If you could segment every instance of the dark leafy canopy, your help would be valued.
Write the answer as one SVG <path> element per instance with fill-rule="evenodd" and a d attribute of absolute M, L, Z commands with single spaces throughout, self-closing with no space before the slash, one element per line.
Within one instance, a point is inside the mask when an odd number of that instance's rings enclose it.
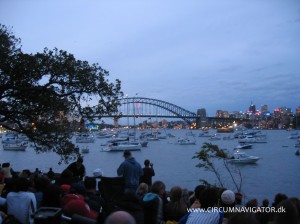
<path fill-rule="evenodd" d="M 74 121 L 82 119 L 82 117 L 89 119 L 96 115 L 101 117 L 102 114 L 109 114 L 117 112 L 117 108 L 119 104 L 118 100 L 123 94 L 121 91 L 121 82 L 117 79 L 114 83 L 110 83 L 106 78 L 109 74 L 107 70 L 102 69 L 98 64 L 90 64 L 85 61 L 76 60 L 73 55 L 64 51 L 56 49 L 52 50 L 45 48 L 42 53 L 30 54 L 26 54 L 22 52 L 20 39 L 16 38 L 10 30 L 5 26 L 0 24 L 0 125 L 8 129 L 23 133 L 28 136 L 31 141 L 42 147 L 36 147 L 36 152 L 53 151 L 59 154 L 62 160 L 67 161 L 77 155 L 78 151 L 71 142 L 70 139 L 74 130 Z"/>

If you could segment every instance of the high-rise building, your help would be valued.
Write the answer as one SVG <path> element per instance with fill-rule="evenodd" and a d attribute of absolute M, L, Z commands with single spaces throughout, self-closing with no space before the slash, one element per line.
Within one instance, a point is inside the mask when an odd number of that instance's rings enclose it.
<path fill-rule="evenodd" d="M 206 109 L 204 108 L 199 109 L 197 111 L 197 115 L 200 119 L 197 122 L 196 127 L 198 128 L 205 127 L 207 124 L 206 113 Z"/>
<path fill-rule="evenodd" d="M 224 118 L 229 118 L 229 112 L 227 111 L 223 111 L 222 116 Z"/>
<path fill-rule="evenodd" d="M 263 115 L 267 113 L 268 113 L 268 106 L 266 105 L 262 105 L 261 108 L 261 112 Z"/>
<path fill-rule="evenodd" d="M 251 102 L 251 104 L 249 108 L 249 112 L 250 112 L 254 114 L 255 114 L 256 110 L 256 106 Z"/>
<path fill-rule="evenodd" d="M 287 112 L 287 108 L 285 107 L 281 107 L 279 108 L 278 108 L 281 114 L 286 114 Z"/>
<path fill-rule="evenodd" d="M 299 116 L 300 116 L 300 105 L 297 109 L 296 107 L 296 115 Z"/>
<path fill-rule="evenodd" d="M 204 108 L 200 108 L 202 109 L 198 109 L 197 112 L 197 116 L 200 116 L 202 118 L 206 118 L 206 109 Z"/>
<path fill-rule="evenodd" d="M 216 112 L 216 117 L 223 118 L 229 118 L 229 112 L 228 111 L 218 110 Z"/>
<path fill-rule="evenodd" d="M 220 119 L 223 115 L 223 110 L 217 110 L 216 113 L 216 117 L 220 117 Z"/>
<path fill-rule="evenodd" d="M 164 118 L 161 122 L 163 127 L 165 127 L 163 128 L 167 127 L 167 120 L 165 119 Z"/>
<path fill-rule="evenodd" d="M 296 107 L 296 129 L 299 129 L 300 127 L 300 105 L 297 109 Z"/>

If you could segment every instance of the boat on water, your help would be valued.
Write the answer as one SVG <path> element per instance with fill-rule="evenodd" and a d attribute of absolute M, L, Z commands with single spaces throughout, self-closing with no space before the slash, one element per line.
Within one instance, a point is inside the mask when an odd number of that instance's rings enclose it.
<path fill-rule="evenodd" d="M 156 131 L 148 134 L 145 135 L 149 137 L 147 138 L 152 138 L 157 139 L 155 138 L 160 139 L 167 139 L 167 135 L 164 131 L 164 133 L 160 131 Z"/>
<path fill-rule="evenodd" d="M 76 139 L 76 143 L 93 143 L 95 142 L 95 138 L 92 134 L 88 133 L 79 133 L 81 134 L 77 134 Z"/>
<path fill-rule="evenodd" d="M 28 145 L 26 142 L 23 142 L 19 143 L 7 143 L 3 144 L 3 150 L 14 151 L 25 151 Z"/>
<path fill-rule="evenodd" d="M 129 143 L 134 144 L 139 144 L 143 147 L 147 147 L 148 143 L 149 142 L 145 140 L 141 140 L 134 138 L 130 138 L 129 141 Z"/>
<path fill-rule="evenodd" d="M 178 138 L 176 142 L 176 144 L 181 145 L 195 145 L 196 143 L 196 141 L 194 140 L 192 140 L 188 138 Z"/>
<path fill-rule="evenodd" d="M 127 141 L 128 142 L 115 142 L 111 144 L 108 145 L 108 151 L 126 151 L 124 150 L 131 151 L 137 151 L 141 150 L 142 146 L 140 143 L 131 142 Z"/>
<path fill-rule="evenodd" d="M 207 133 L 199 133 L 198 137 L 211 137 L 212 135 L 213 134 Z"/>
<path fill-rule="evenodd" d="M 143 147 L 147 147 L 148 145 L 148 141 L 140 141 L 141 146 Z"/>
<path fill-rule="evenodd" d="M 109 138 L 113 136 L 114 134 L 113 133 L 103 132 L 98 132 L 97 134 L 96 132 L 96 137 L 101 139 L 104 138 Z"/>
<path fill-rule="evenodd" d="M 221 140 L 221 136 L 218 134 L 214 134 L 216 135 L 213 135 L 208 139 L 213 141 L 216 140 Z"/>
<path fill-rule="evenodd" d="M 239 143 L 267 143 L 267 138 L 265 137 L 255 137 L 250 135 L 248 136 L 247 136 L 238 140 Z"/>
<path fill-rule="evenodd" d="M 146 139 L 148 141 L 158 141 L 159 140 L 158 136 L 154 133 L 149 133 L 151 134 L 147 134 L 146 137 L 145 137 L 141 139 Z"/>
<path fill-rule="evenodd" d="M 25 135 L 12 132 L 8 132 L 10 133 L 6 133 L 2 138 L 2 141 L 0 141 L 4 144 L 8 144 L 17 143 L 27 142 L 29 141 L 27 137 Z"/>
<path fill-rule="evenodd" d="M 230 135 L 226 136 L 225 137 L 224 135 L 223 140 L 231 140 L 235 139 L 234 136 Z"/>
<path fill-rule="evenodd" d="M 241 152 L 238 152 L 234 153 L 232 157 L 227 159 L 228 162 L 236 164 L 253 164 L 257 162 L 260 158 L 256 156 L 252 156 L 245 154 L 247 153 Z"/>
<path fill-rule="evenodd" d="M 252 148 L 253 144 L 240 144 L 236 146 L 235 149 L 248 149 Z"/>
<path fill-rule="evenodd" d="M 108 139 L 106 143 L 108 144 L 112 143 L 119 142 L 129 141 L 129 137 L 112 137 L 114 138 L 110 138 L 109 141 Z"/>
<path fill-rule="evenodd" d="M 219 133 L 233 133 L 234 131 L 234 129 L 232 128 L 221 127 L 223 128 L 218 128 L 217 131 Z"/>
<path fill-rule="evenodd" d="M 209 133 L 209 130 L 203 130 L 199 133 L 198 137 L 210 137 L 213 135 Z"/>
<path fill-rule="evenodd" d="M 89 148 L 88 147 L 85 147 L 81 148 L 81 153 L 85 154 L 88 153 L 89 153 Z"/>

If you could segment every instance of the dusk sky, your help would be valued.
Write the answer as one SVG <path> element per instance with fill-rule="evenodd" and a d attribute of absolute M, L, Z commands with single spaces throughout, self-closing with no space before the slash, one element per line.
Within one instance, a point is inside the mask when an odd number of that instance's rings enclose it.
<path fill-rule="evenodd" d="M 121 79 L 123 92 L 130 97 L 135 95 L 167 101 L 193 112 L 200 108 L 206 108 L 208 116 L 214 116 L 217 109 L 231 111 L 246 111 L 252 101 L 259 110 L 262 104 L 268 105 L 271 112 L 278 107 L 286 106 L 294 111 L 300 104 L 300 0 L 191 0 L 187 1 L 169 0 L 164 1 L 118 0 L 0 0 L 0 23 L 12 28 L 12 32 L 22 40 L 22 50 L 26 53 L 42 52 L 45 47 L 49 49 L 58 48 L 73 54 L 78 59 L 98 64 L 110 72 L 109 80 Z"/>

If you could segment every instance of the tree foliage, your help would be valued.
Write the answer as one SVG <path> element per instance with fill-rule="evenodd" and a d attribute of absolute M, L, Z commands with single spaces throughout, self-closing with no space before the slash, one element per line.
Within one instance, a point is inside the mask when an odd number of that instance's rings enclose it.
<path fill-rule="evenodd" d="M 229 179 L 225 179 L 223 175 L 225 170 L 228 172 L 229 176 L 235 187 L 238 192 L 241 190 L 242 182 L 242 176 L 239 168 L 233 167 L 228 164 L 227 159 L 229 157 L 228 153 L 224 150 L 219 148 L 218 145 L 213 145 L 215 144 L 205 142 L 202 146 L 200 151 L 195 153 L 195 156 L 193 156 L 193 159 L 198 159 L 200 162 L 195 166 L 197 167 L 213 173 L 216 177 L 218 181 L 218 186 L 224 188 L 225 186 L 225 180 L 229 181 L 227 180 Z M 217 167 L 216 160 L 222 160 L 222 166 L 221 170 Z M 209 184 L 206 180 L 202 179 L 200 181 L 206 185 L 210 185 Z"/>
<path fill-rule="evenodd" d="M 84 118 L 91 119 L 95 116 L 101 117 L 101 115 L 115 113 L 119 104 L 118 99 L 123 96 L 121 89 L 121 81 L 117 79 L 112 84 L 107 78 L 110 74 L 97 64 L 90 64 L 86 61 L 77 60 L 73 55 L 65 51 L 56 49 L 50 50 L 45 48 L 42 53 L 30 54 L 23 53 L 21 49 L 21 40 L 15 37 L 13 33 L 5 26 L 0 24 L 0 123 L 4 128 L 25 134 L 33 142 L 37 144 L 36 151 L 38 152 L 53 151 L 60 155 L 62 160 L 67 161 L 77 155 L 78 151 L 70 140 L 74 129 L 74 121 Z"/>

